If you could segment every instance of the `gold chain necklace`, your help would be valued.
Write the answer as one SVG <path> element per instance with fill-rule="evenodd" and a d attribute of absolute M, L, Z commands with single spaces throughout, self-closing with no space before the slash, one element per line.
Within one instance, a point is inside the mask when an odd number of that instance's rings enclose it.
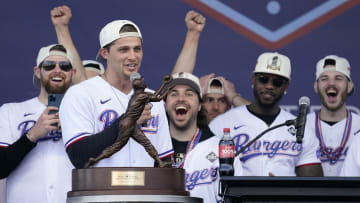
<path fill-rule="evenodd" d="M 126 111 L 126 107 L 125 106 L 121 101 L 118 96 L 113 87 L 110 83 L 106 75 L 107 74 L 103 74 L 104 78 L 106 82 L 109 86 L 116 98 L 118 102 L 119 104 L 120 102 L 120 104 L 124 110 L 125 111 Z"/>

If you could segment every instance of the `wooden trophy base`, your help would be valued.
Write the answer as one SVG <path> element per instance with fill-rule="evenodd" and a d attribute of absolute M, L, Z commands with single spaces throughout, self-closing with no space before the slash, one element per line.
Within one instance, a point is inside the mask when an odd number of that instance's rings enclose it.
<path fill-rule="evenodd" d="M 185 191 L 185 172 L 183 169 L 171 168 L 129 167 L 95 167 L 97 168 L 81 169 L 73 169 L 72 174 L 72 191 L 67 193 L 68 198 L 67 203 L 84 202 L 195 202 L 202 202 L 202 199 L 189 197 L 189 192 Z"/>

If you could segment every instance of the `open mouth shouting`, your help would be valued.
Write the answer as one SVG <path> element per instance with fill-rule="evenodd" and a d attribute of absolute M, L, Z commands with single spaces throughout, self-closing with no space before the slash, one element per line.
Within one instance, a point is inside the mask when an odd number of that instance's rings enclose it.
<path fill-rule="evenodd" d="M 190 108 L 186 105 L 182 104 L 180 105 L 176 105 L 175 108 L 176 120 L 184 120 L 186 116 L 189 109 Z"/>
<path fill-rule="evenodd" d="M 326 93 L 327 97 L 329 102 L 332 103 L 336 102 L 337 97 L 338 93 L 337 89 L 333 88 L 328 88 L 325 93 Z"/>

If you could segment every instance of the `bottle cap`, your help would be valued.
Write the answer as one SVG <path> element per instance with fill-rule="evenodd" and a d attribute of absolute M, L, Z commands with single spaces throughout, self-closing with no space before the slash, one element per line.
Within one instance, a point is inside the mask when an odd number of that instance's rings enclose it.
<path fill-rule="evenodd" d="M 230 128 L 225 128 L 224 127 L 223 132 L 230 132 Z"/>

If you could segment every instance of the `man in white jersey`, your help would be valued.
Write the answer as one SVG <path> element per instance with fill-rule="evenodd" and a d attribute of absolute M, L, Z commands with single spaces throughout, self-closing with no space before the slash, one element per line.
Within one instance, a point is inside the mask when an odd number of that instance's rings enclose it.
<path fill-rule="evenodd" d="M 103 27 L 100 33 L 100 43 L 101 47 L 98 55 L 98 59 L 106 62 L 106 70 L 103 75 L 92 78 L 70 88 L 65 95 L 62 101 L 60 109 L 60 119 L 62 123 L 62 127 L 65 147 L 70 158 L 75 167 L 82 168 L 88 161 L 90 157 L 96 157 L 107 147 L 113 144 L 118 135 L 120 117 L 126 110 L 129 100 L 133 94 L 133 88 L 130 79 L 130 74 L 138 72 L 142 61 L 143 55 L 142 43 L 143 39 L 140 30 L 136 24 L 127 20 L 115 20 Z M 142 115 L 138 120 L 138 124 L 142 124 L 142 130 L 157 150 L 160 158 L 170 160 L 173 153 L 167 120 L 163 103 L 161 102 L 152 103 L 151 111 L 149 103 L 145 108 Z M 131 139 L 120 151 L 109 158 L 99 161 L 96 166 L 139 167 L 149 167 L 154 166 L 154 160 L 148 155 L 143 146 L 138 143 L 135 140 Z"/>
<path fill-rule="evenodd" d="M 40 93 L 37 97 L 18 103 L 10 103 L 2 105 L 0 109 L 0 134 L 1 179 L 6 177 L 6 202 L 9 203 L 27 202 L 31 203 L 35 202 L 62 203 L 66 202 L 66 194 L 71 188 L 71 172 L 72 166 L 63 148 L 61 133 L 56 123 L 59 123 L 58 113 L 49 115 L 49 110 L 59 110 L 55 107 L 47 107 L 48 101 L 48 93 L 54 93 L 63 94 L 71 84 L 74 71 L 72 67 L 73 58 L 71 53 L 61 45 L 51 45 L 40 49 L 34 69 L 33 81 L 35 86 L 40 89 Z"/>
<path fill-rule="evenodd" d="M 314 83 L 315 92 L 320 96 L 321 108 L 319 112 L 315 112 L 308 115 L 307 119 L 305 135 L 317 137 L 319 141 L 319 145 L 317 148 L 317 152 L 320 158 L 325 176 L 339 176 L 346 155 L 355 133 L 360 130 L 360 116 L 349 111 L 346 106 L 346 98 L 354 91 L 354 86 L 350 76 L 350 65 L 347 59 L 333 55 L 329 55 L 318 61 L 316 68 L 316 80 Z"/>
<path fill-rule="evenodd" d="M 238 151 L 259 134 L 270 127 L 283 123 L 288 120 L 295 119 L 293 115 L 285 111 L 278 106 L 283 94 L 286 94 L 290 79 L 291 67 L 289 58 L 281 54 L 275 52 L 273 53 L 264 53 L 259 56 L 252 77 L 252 81 L 254 96 L 253 102 L 249 105 L 234 108 L 217 117 L 211 122 L 209 126 L 216 136 L 222 136 L 222 129 L 226 127 L 231 129 L 231 135 L 235 143 L 235 149 Z M 270 175 L 281 176 L 322 176 L 322 171 L 319 159 L 316 155 L 317 140 L 312 136 L 305 136 L 302 144 L 296 144 L 295 130 L 293 126 L 282 127 L 267 133 L 251 145 L 235 159 L 240 159 L 243 167 L 243 175 L 250 176 L 266 176 Z"/>
<path fill-rule="evenodd" d="M 219 179 L 219 169 L 218 148 L 220 139 L 214 136 L 208 127 L 205 114 L 201 109 L 201 91 L 199 79 L 190 73 L 182 72 L 173 74 L 173 81 L 167 86 L 170 88 L 165 100 L 166 110 L 169 121 L 170 132 L 174 149 L 174 165 L 178 168 L 184 168 L 186 171 L 186 190 L 190 191 L 190 196 L 203 198 L 204 202 L 212 203 L 221 200 L 218 195 Z"/>
<path fill-rule="evenodd" d="M 359 147 L 360 139 L 360 135 L 359 137 L 360 130 L 358 130 L 358 131 L 354 133 L 354 137 L 348 149 L 346 156 L 346 158 L 343 164 L 340 172 L 340 176 L 352 176 L 352 177 L 356 176 L 356 177 L 360 176 L 360 159 L 359 161 L 360 153 Z"/>

